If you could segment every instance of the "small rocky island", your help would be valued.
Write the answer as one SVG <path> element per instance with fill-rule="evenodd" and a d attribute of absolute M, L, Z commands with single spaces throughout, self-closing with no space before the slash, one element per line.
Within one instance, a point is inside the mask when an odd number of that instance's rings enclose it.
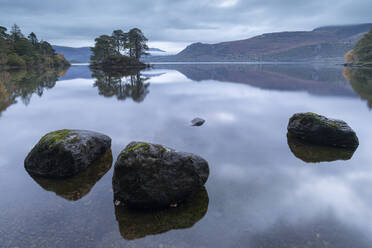
<path fill-rule="evenodd" d="M 147 43 L 148 39 L 144 35 L 141 30 L 137 28 L 132 28 L 128 33 L 121 30 L 114 30 L 111 36 L 107 35 L 102 35 L 95 39 L 95 46 L 91 48 L 92 54 L 90 61 L 90 67 L 93 69 L 97 69 L 107 71 L 143 69 L 149 66 L 140 61 L 141 56 L 149 54 L 145 51 L 149 50 Z"/>
<path fill-rule="evenodd" d="M 48 133 L 43 137 L 42 137 L 25 159 L 25 168 L 30 175 L 33 176 L 49 178 L 67 178 L 79 174 L 93 164 L 105 154 L 111 148 L 111 138 L 103 134 L 91 131 L 83 130 L 72 130 L 64 129 Z"/>
<path fill-rule="evenodd" d="M 141 209 L 152 209 L 165 208 L 171 206 L 176 206 L 192 195 L 200 191 L 207 180 L 209 175 L 209 169 L 208 162 L 199 156 L 189 153 L 182 152 L 156 144 L 141 142 L 131 142 L 119 155 L 114 167 L 113 186 L 115 205 L 123 205 L 130 208 Z"/>
<path fill-rule="evenodd" d="M 295 114 L 290 118 L 289 123 L 287 128 L 290 135 L 303 141 L 310 144 L 334 147 L 353 150 L 356 150 L 359 144 L 356 134 L 346 122 L 339 120 L 330 119 L 324 116 L 313 113 L 307 112 L 309 113 L 299 113 Z"/>

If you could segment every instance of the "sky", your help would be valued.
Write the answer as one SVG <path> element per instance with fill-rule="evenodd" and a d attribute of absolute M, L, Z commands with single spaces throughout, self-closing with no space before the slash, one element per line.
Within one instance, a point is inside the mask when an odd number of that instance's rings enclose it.
<path fill-rule="evenodd" d="M 102 34 L 111 34 L 112 30 L 117 29 L 128 30 L 134 27 L 140 28 L 148 39 L 150 47 L 157 47 L 172 53 L 178 52 L 188 45 L 195 42 L 212 43 L 249 38 L 263 33 L 285 31 L 311 30 L 320 26 L 345 24 L 372 23 L 372 0 L 150 0 L 0 0 L 0 25 L 9 28 L 15 23 L 19 24 L 24 34 L 35 32 L 39 38 L 56 45 L 63 45 L 76 47 L 87 46 L 93 46 L 95 38 Z"/>

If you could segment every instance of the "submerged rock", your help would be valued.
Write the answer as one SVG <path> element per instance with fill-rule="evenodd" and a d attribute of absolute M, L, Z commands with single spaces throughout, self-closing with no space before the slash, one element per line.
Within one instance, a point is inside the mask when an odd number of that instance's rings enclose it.
<path fill-rule="evenodd" d="M 310 163 L 329 162 L 339 160 L 349 160 L 353 155 L 355 151 L 353 150 L 342 148 L 326 146 L 310 145 L 305 143 L 301 140 L 295 137 L 289 133 L 287 133 L 287 139 L 288 145 L 292 153 L 298 158 L 305 162 Z"/>
<path fill-rule="evenodd" d="M 329 146 L 338 147 L 355 150 L 358 146 L 359 142 L 355 132 L 344 121 L 340 120 L 329 119 L 323 116 L 313 113 L 299 113 L 292 116 L 289 121 L 288 128 L 288 132 L 295 137 L 304 141 L 311 144 Z"/>
<path fill-rule="evenodd" d="M 111 150 L 108 150 L 105 154 L 85 170 L 81 173 L 72 177 L 64 179 L 51 179 L 40 177 L 32 177 L 44 190 L 55 192 L 55 194 L 67 200 L 76 201 L 82 198 L 88 194 L 93 187 L 111 168 L 113 159 Z"/>
<path fill-rule="evenodd" d="M 115 206 L 115 214 L 119 227 L 120 232 L 123 238 L 127 240 L 132 240 L 142 238 L 148 235 L 153 235 L 162 233 L 176 229 L 183 229 L 192 227 L 196 223 L 204 217 L 208 209 L 209 200 L 207 190 L 203 187 L 200 191 L 193 195 L 188 199 L 177 207 L 153 211 L 137 211 L 121 206 Z"/>
<path fill-rule="evenodd" d="M 193 193 L 199 191 L 206 181 L 209 175 L 209 169 L 207 161 L 199 156 L 189 153 L 179 152 L 161 145 L 142 142 L 131 142 L 119 155 L 114 170 L 113 183 L 114 199 L 129 207 L 136 208 L 158 208 L 165 207 L 182 202 Z"/>
<path fill-rule="evenodd" d="M 191 122 L 193 127 L 194 126 L 200 126 L 204 124 L 205 122 L 205 120 L 200 118 L 194 118 Z"/>
<path fill-rule="evenodd" d="M 110 149 L 111 143 L 111 138 L 105 135 L 95 132 L 83 130 L 69 130 L 65 129 L 52 132 L 47 134 L 38 142 L 25 159 L 25 168 L 30 175 L 49 178 L 65 178 L 73 176 L 81 172 L 100 158 L 104 153 Z"/>

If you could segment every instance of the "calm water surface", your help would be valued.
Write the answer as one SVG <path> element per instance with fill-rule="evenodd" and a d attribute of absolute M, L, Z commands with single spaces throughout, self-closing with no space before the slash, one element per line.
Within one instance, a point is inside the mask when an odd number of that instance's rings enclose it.
<path fill-rule="evenodd" d="M 64 74 L 42 76 L 2 73 L 0 79 L 0 202 L 0 247 L 224 247 L 272 248 L 297 247 L 315 247 L 360 248 L 371 247 L 372 241 L 372 111 L 372 77 L 370 72 L 343 72 L 344 67 L 319 65 L 186 64 L 163 64 L 120 81 L 109 79 L 103 75 L 95 75 L 85 66 L 73 66 Z M 29 151 L 46 132 L 64 128 L 93 130 L 107 134 L 112 138 L 113 164 L 121 150 L 131 141 L 147 141 L 198 154 L 209 161 L 210 175 L 205 191 L 198 198 L 176 210 L 149 215 L 126 212 L 114 207 L 111 181 L 114 168 L 106 164 L 67 183 L 63 186 L 47 181 L 35 180 L 24 170 L 23 161 Z M 309 148 L 291 150 L 287 141 L 286 126 L 292 113 L 309 111 L 344 120 L 356 131 L 361 144 L 350 160 L 337 160 L 332 162 L 308 163 Z M 190 120 L 195 117 L 207 119 L 202 127 L 190 127 Z M 338 159 L 321 153 L 319 161 Z"/>

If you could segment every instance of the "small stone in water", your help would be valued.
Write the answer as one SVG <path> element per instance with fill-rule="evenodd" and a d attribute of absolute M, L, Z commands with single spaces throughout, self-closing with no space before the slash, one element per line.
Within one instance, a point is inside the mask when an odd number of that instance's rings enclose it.
<path fill-rule="evenodd" d="M 205 120 L 200 118 L 194 118 L 191 122 L 193 127 L 194 126 L 200 126 L 204 124 L 205 122 Z"/>

